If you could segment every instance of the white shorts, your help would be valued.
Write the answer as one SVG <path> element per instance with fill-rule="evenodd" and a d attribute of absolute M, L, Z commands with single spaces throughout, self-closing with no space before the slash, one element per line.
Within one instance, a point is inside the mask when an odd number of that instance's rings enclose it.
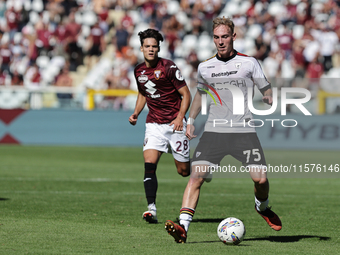
<path fill-rule="evenodd" d="M 177 131 L 173 132 L 173 125 L 169 126 L 169 124 L 146 123 L 146 127 L 144 143 L 143 151 L 150 149 L 155 149 L 155 150 L 167 153 L 168 151 L 168 146 L 170 145 L 174 159 L 180 162 L 186 162 L 190 161 L 190 156 L 189 139 L 185 136 L 186 130 L 186 123 L 183 119 L 183 131 Z"/>

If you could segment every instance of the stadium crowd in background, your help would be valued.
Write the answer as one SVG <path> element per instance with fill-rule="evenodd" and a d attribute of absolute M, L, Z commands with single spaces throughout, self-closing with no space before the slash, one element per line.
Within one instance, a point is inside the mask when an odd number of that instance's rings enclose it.
<path fill-rule="evenodd" d="M 114 81 L 120 81 L 121 68 L 128 71 L 131 78 L 133 68 L 143 59 L 139 52 L 138 40 L 132 35 L 145 28 L 155 28 L 164 35 L 165 40 L 161 46 L 161 56 L 171 58 L 181 68 L 190 88 L 195 88 L 196 71 L 199 62 L 214 55 L 213 43 L 205 40 L 208 35 L 203 31 L 211 31 L 212 19 L 217 16 L 224 16 L 232 18 L 237 28 L 236 50 L 259 59 L 265 73 L 275 86 L 302 86 L 316 92 L 320 85 L 318 81 L 321 77 L 339 77 L 340 57 L 339 43 L 340 31 L 340 2 L 333 0 L 315 1 L 301 0 L 274 1 L 254 0 L 245 1 L 207 0 L 194 1 L 190 0 L 102 0 L 98 1 L 82 0 L 0 0 L 0 33 L 1 39 L 0 60 L 1 64 L 0 83 L 10 85 L 16 80 L 15 74 L 25 77 L 30 67 L 37 63 L 43 84 L 54 85 L 58 73 L 53 73 L 53 80 L 46 78 L 46 67 L 40 65 L 39 57 L 46 56 L 51 60 L 56 56 L 61 56 L 64 60 L 59 72 L 66 62 L 70 71 L 77 72 L 80 65 L 92 67 L 88 60 L 88 56 L 102 57 L 107 51 L 113 63 L 114 75 L 118 76 Z M 109 87 L 103 76 L 102 84 L 93 84 L 101 88 Z M 313 82 L 296 82 L 292 78 L 304 79 L 311 79 Z M 110 87 L 118 86 L 110 83 Z M 285 78 L 276 80 L 273 78 Z"/>

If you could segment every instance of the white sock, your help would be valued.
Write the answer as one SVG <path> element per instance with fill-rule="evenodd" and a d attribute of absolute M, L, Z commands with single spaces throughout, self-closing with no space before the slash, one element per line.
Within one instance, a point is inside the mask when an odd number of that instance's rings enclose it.
<path fill-rule="evenodd" d="M 189 226 L 192 220 L 192 217 L 194 217 L 188 214 L 180 214 L 179 218 L 180 220 L 180 225 L 183 225 L 186 232 L 188 232 Z"/>
<path fill-rule="evenodd" d="M 267 208 L 269 201 L 269 199 L 268 199 L 265 201 L 259 201 L 256 197 L 255 195 L 255 202 L 257 211 L 263 211 Z"/>
<path fill-rule="evenodd" d="M 152 203 L 148 205 L 148 210 L 151 211 L 152 210 L 153 211 L 157 211 L 155 204 L 156 203 Z"/>

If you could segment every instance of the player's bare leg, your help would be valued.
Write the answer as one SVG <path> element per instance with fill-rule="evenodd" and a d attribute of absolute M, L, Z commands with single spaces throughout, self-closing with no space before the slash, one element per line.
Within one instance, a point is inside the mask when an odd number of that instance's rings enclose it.
<path fill-rule="evenodd" d="M 205 180 L 207 173 L 203 172 L 195 171 L 195 169 L 207 169 L 206 166 L 192 166 L 192 170 L 191 175 L 183 195 L 182 207 L 180 213 L 179 219 L 180 219 L 179 225 L 169 220 L 165 223 L 165 227 L 168 233 L 173 237 L 174 237 L 175 241 L 180 243 L 186 241 L 186 234 L 193 216 L 199 199 L 200 189 Z"/>
<path fill-rule="evenodd" d="M 268 181 L 266 172 L 262 168 L 255 166 L 254 167 L 250 169 L 250 174 L 252 179 L 254 183 L 254 191 L 256 198 L 260 200 L 261 201 L 265 201 L 268 199 L 269 189 L 269 183 Z"/>
<path fill-rule="evenodd" d="M 154 149 L 148 149 L 143 152 L 144 162 L 147 163 L 151 163 L 158 164 L 158 162 L 162 154 L 163 153 L 159 151 Z"/>
<path fill-rule="evenodd" d="M 190 175 L 190 161 L 186 162 L 181 162 L 175 159 L 174 162 L 175 160 L 175 166 L 176 164 L 178 174 L 183 175 L 181 176 L 186 177 Z"/>
<path fill-rule="evenodd" d="M 158 184 L 156 174 L 157 165 L 160 158 L 162 154 L 162 152 L 152 149 L 148 149 L 143 152 L 144 157 L 145 167 L 144 184 L 145 192 L 148 204 L 148 210 L 143 213 L 143 219 L 150 223 L 158 223 L 157 216 L 156 203 L 155 203 Z"/>
<path fill-rule="evenodd" d="M 271 228 L 277 231 L 281 230 L 282 226 L 281 220 L 279 218 L 271 209 L 268 205 L 269 201 L 268 199 L 269 191 L 269 181 L 268 181 L 266 173 L 263 168 L 255 167 L 251 169 L 250 174 L 252 179 L 254 183 L 255 205 L 256 210 L 263 218 L 268 224 Z"/>

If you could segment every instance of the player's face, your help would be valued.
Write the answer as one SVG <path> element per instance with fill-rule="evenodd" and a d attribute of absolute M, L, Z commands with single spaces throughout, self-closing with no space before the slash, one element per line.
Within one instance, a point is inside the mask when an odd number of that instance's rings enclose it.
<path fill-rule="evenodd" d="M 214 29 L 213 34 L 214 32 L 213 37 L 215 45 L 216 46 L 219 57 L 224 58 L 230 57 L 234 52 L 233 45 L 233 43 L 236 37 L 236 33 L 232 34 L 231 30 L 228 26 L 222 25 L 220 25 Z"/>
<path fill-rule="evenodd" d="M 158 56 L 159 47 L 157 42 L 156 39 L 152 38 L 148 38 L 144 39 L 144 42 L 140 49 L 141 49 L 142 52 L 144 56 L 145 61 L 147 62 L 151 62 L 157 60 Z"/>

